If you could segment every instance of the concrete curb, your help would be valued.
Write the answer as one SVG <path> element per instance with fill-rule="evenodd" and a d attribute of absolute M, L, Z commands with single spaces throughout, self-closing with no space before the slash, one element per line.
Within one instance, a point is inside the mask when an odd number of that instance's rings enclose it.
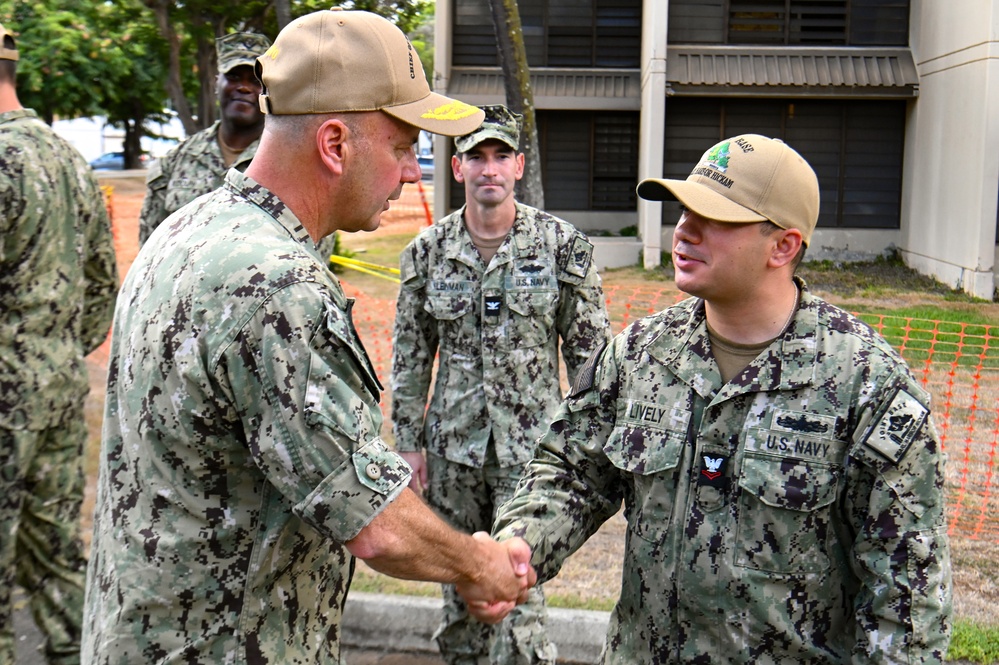
<path fill-rule="evenodd" d="M 440 598 L 350 592 L 345 606 L 341 633 L 343 648 L 350 649 L 429 655 L 438 653 L 437 645 L 431 638 L 441 618 L 442 602 Z M 592 665 L 598 663 L 609 619 L 609 613 L 605 612 L 548 608 L 549 635 L 558 647 L 558 663 L 566 665 Z M 13 612 L 18 665 L 43 665 L 46 661 L 40 650 L 42 639 L 23 600 Z"/>
<path fill-rule="evenodd" d="M 342 630 L 344 647 L 418 653 L 437 653 L 438 649 L 432 637 L 441 617 L 442 602 L 440 598 L 349 592 L 344 611 Z M 598 664 L 610 616 L 608 612 L 548 608 L 548 626 L 549 636 L 558 648 L 558 663 L 578 665 Z"/>

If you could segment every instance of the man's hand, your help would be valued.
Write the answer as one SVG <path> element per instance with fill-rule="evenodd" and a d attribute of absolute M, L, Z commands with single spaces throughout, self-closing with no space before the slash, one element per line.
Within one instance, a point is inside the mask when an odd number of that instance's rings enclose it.
<path fill-rule="evenodd" d="M 428 473 L 424 453 L 420 452 L 398 452 L 399 456 L 409 464 L 413 471 L 409 485 L 409 488 L 418 495 L 422 496 L 423 492 L 427 487 L 428 477 Z"/>
<path fill-rule="evenodd" d="M 471 536 L 482 545 L 482 553 L 480 572 L 477 579 L 455 585 L 456 589 L 466 602 L 470 614 L 480 621 L 491 624 L 498 623 L 518 604 L 526 602 L 529 589 L 537 583 L 537 576 L 530 564 L 531 551 L 526 541 L 516 538 L 497 543 L 484 532 L 477 532 Z"/>

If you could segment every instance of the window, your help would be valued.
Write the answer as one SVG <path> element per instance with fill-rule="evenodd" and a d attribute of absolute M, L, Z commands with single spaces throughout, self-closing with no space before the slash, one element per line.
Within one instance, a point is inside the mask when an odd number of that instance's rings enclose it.
<path fill-rule="evenodd" d="M 637 184 L 639 115 L 635 112 L 547 111 L 539 110 L 537 114 L 543 185 L 545 193 L 545 207 L 550 210 L 592 210 L 597 211 L 634 210 L 637 204 L 635 190 Z M 464 189 L 456 183 L 452 183 L 450 202 L 452 209 L 464 204 Z"/>
<path fill-rule="evenodd" d="M 539 111 L 539 140 L 541 147 L 546 208 L 557 210 L 634 210 L 637 204 L 635 190 L 637 183 L 639 116 L 637 112 L 569 112 Z"/>
<path fill-rule="evenodd" d="M 670 0 L 669 43 L 680 43 L 829 46 L 908 46 L 909 0 Z"/>
<path fill-rule="evenodd" d="M 641 30 L 641 0 L 534 0 L 518 3 L 528 62 L 531 67 L 636 68 L 640 66 Z M 487 0 L 455 0 L 453 35 L 453 64 L 459 66 L 499 66 L 493 20 Z"/>
<path fill-rule="evenodd" d="M 819 179 L 821 204 L 818 228 L 898 229 L 899 225 L 905 110 L 905 103 L 898 101 L 695 99 L 672 98 L 667 102 L 664 177 L 684 179 L 707 148 L 722 139 L 744 133 L 755 133 L 782 138 L 811 164 Z M 662 222 L 671 225 L 680 217 L 678 204 L 665 203 Z"/>

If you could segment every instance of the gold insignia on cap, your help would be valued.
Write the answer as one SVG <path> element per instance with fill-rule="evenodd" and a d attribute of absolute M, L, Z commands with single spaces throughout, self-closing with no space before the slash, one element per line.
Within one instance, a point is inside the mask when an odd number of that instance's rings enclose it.
<path fill-rule="evenodd" d="M 265 57 L 269 57 L 274 61 L 277 57 L 279 50 L 276 45 L 272 45 L 264 54 Z"/>
<path fill-rule="evenodd" d="M 439 120 L 456 120 L 468 117 L 478 112 L 479 108 L 456 100 L 447 104 L 437 107 L 430 111 L 423 113 L 420 117 L 424 119 Z"/>

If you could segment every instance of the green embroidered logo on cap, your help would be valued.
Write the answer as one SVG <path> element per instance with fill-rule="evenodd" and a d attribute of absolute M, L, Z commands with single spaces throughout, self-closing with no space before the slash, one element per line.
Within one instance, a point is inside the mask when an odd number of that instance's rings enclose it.
<path fill-rule="evenodd" d="M 730 154 L 729 148 L 730 142 L 726 141 L 717 145 L 706 154 L 705 160 L 708 165 L 722 172 L 726 171 L 728 167 Z"/>

